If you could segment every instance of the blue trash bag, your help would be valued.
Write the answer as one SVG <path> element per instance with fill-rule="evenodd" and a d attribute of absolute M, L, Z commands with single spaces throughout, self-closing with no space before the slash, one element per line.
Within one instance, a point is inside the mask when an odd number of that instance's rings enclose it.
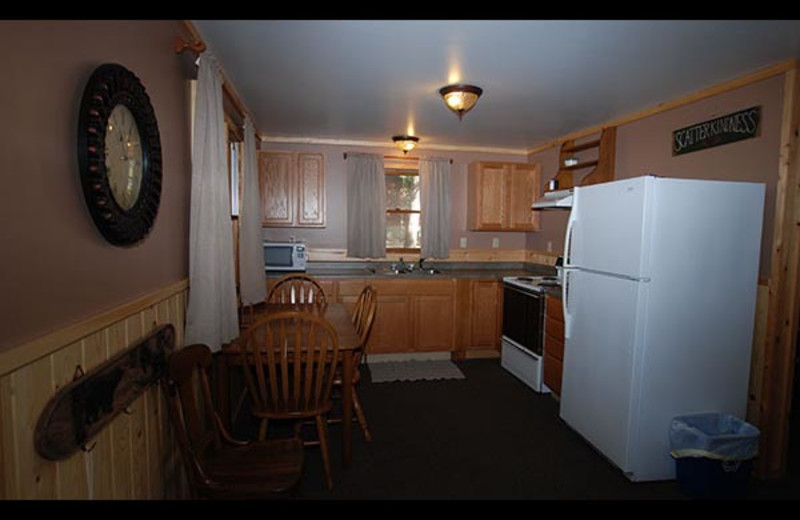
<path fill-rule="evenodd" d="M 731 415 L 715 413 L 701 413 L 676 417 L 671 422 L 669 435 L 672 449 L 671 454 L 676 459 L 686 457 L 702 457 L 724 461 L 745 461 L 757 457 L 760 432 L 758 428 Z"/>

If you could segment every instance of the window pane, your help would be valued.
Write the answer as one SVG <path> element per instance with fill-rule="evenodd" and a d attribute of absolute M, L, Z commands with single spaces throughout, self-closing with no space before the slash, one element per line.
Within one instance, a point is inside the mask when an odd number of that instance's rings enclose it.
<path fill-rule="evenodd" d="M 386 244 L 387 248 L 419 248 L 421 232 L 420 223 L 420 213 L 387 213 L 387 240 Z"/>
<path fill-rule="evenodd" d="M 419 177 L 416 175 L 386 175 L 387 200 L 387 209 L 396 209 L 419 210 L 420 206 Z"/>

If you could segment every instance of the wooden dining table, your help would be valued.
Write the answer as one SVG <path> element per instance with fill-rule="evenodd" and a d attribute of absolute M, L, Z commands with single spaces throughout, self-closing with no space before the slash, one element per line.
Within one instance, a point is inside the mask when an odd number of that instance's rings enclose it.
<path fill-rule="evenodd" d="M 323 304 L 284 304 L 268 303 L 259 305 L 255 310 L 255 320 L 265 314 L 287 311 L 299 311 L 313 313 L 326 319 L 337 332 L 342 368 L 342 463 L 345 468 L 349 465 L 352 457 L 353 387 L 354 371 L 353 354 L 360 346 L 360 340 L 348 310 L 342 303 L 332 302 Z M 223 419 L 229 425 L 232 420 L 230 402 L 230 371 L 233 365 L 239 364 L 240 353 L 239 340 L 247 329 L 243 327 L 239 338 L 223 346 L 219 357 L 217 377 L 218 406 Z"/>

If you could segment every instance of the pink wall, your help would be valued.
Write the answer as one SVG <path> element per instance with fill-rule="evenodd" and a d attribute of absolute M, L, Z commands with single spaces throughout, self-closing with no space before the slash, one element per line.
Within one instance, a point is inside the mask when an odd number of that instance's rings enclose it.
<path fill-rule="evenodd" d="M 764 278 L 769 276 L 780 141 L 780 130 L 783 107 L 783 74 L 728 92 L 623 125 L 617 128 L 615 175 L 617 179 L 633 177 L 649 173 L 670 177 L 759 182 L 765 183 L 766 190 L 760 273 Z M 671 149 L 672 131 L 752 106 L 761 106 L 761 134 L 754 138 L 673 157 Z M 542 231 L 528 234 L 526 244 L 529 249 L 546 250 L 547 240 L 553 240 L 557 251 L 563 249 L 567 212 L 543 211 Z M 558 149 L 554 148 L 531 156 L 528 160 L 543 163 L 543 183 L 553 177 L 557 171 Z"/>
<path fill-rule="evenodd" d="M 395 156 L 401 153 L 391 145 L 386 148 L 305 144 L 261 143 L 261 150 L 322 152 L 325 156 L 327 203 L 327 226 L 323 229 L 298 229 L 264 228 L 264 238 L 272 240 L 284 240 L 293 235 L 299 240 L 305 240 L 310 247 L 346 249 L 346 163 L 343 157 L 343 152 L 357 152 L 381 154 Z M 467 249 L 491 249 L 493 237 L 499 238 L 499 249 L 513 250 L 525 248 L 525 232 L 475 232 L 467 230 L 467 169 L 470 162 L 482 160 L 491 161 L 526 162 L 526 157 L 522 155 L 440 151 L 436 150 L 428 151 L 421 147 L 415 155 L 453 158 L 452 170 L 453 178 L 451 189 L 452 214 L 451 219 L 451 248 L 455 249 L 459 247 L 461 237 L 467 237 Z"/>
<path fill-rule="evenodd" d="M 190 180 L 188 105 L 180 58 L 172 48 L 180 25 L 174 21 L 0 21 L 0 69 L 6 71 L 0 85 L 0 98 L 3 102 L 3 124 L 0 128 L 0 162 L 3 172 L 3 187 L 0 191 L 0 295 L 0 351 L 83 319 L 188 277 L 188 232 Z M 92 71 L 103 62 L 118 62 L 133 71 L 143 81 L 154 107 L 159 126 L 163 158 L 163 180 L 161 206 L 153 229 L 145 241 L 129 249 L 110 246 L 96 229 L 85 206 L 79 178 L 77 152 L 77 122 L 82 91 Z"/>

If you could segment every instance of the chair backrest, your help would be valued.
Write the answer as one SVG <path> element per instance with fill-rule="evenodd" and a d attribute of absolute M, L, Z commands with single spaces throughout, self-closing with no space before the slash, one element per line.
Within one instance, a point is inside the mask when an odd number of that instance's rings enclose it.
<path fill-rule="evenodd" d="M 361 291 L 352 312 L 351 317 L 353 323 L 360 338 L 360 346 L 365 349 L 375 316 L 377 303 L 376 292 L 373 286 L 367 285 Z"/>
<path fill-rule="evenodd" d="M 256 409 L 261 413 L 276 418 L 308 417 L 330 409 L 330 394 L 339 357 L 339 346 L 337 333 L 330 323 L 321 316 L 299 311 L 285 311 L 265 315 L 257 320 L 246 333 L 241 345 L 241 358 L 246 384 Z"/>
<path fill-rule="evenodd" d="M 207 345 L 195 344 L 183 348 L 170 355 L 166 377 L 162 378 L 161 383 L 168 400 L 171 420 L 176 431 L 180 448 L 194 485 L 202 484 L 207 481 L 201 462 L 206 450 L 219 448 L 221 441 L 221 423 L 213 405 L 207 372 L 211 364 L 212 355 Z"/>
<path fill-rule="evenodd" d="M 299 273 L 285 275 L 278 279 L 268 294 L 267 301 L 270 303 L 316 303 L 324 304 L 326 302 L 324 291 L 314 277 L 310 275 Z"/>

